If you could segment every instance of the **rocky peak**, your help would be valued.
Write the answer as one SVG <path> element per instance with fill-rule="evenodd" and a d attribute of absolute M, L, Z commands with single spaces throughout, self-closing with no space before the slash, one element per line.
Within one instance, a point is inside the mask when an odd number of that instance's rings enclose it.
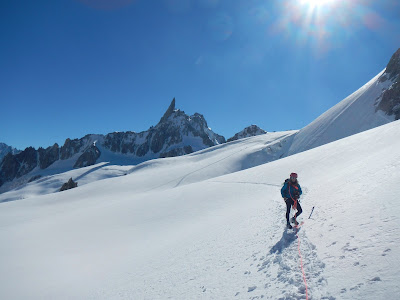
<path fill-rule="evenodd" d="M 40 147 L 38 150 L 39 156 L 39 165 L 41 169 L 44 169 L 48 167 L 52 164 L 59 159 L 59 155 L 60 151 L 59 146 L 56 142 L 53 146 L 49 147 L 46 149 Z"/>
<path fill-rule="evenodd" d="M 190 117 L 192 121 L 193 125 L 197 130 L 201 130 L 208 129 L 208 125 L 203 115 L 198 113 L 195 113 L 194 115 Z"/>
<path fill-rule="evenodd" d="M 256 125 L 252 125 L 248 127 L 247 127 L 243 130 L 241 132 L 237 133 L 232 137 L 227 140 L 227 142 L 229 142 L 240 139 L 248 137 L 255 136 L 263 134 L 266 134 L 267 132 Z"/>
<path fill-rule="evenodd" d="M 392 56 L 386 68 L 386 73 L 388 73 L 390 79 L 396 79 L 400 73 L 400 47 Z"/>
<path fill-rule="evenodd" d="M 21 151 L 8 145 L 4 143 L 0 143 L 0 162 L 2 161 L 5 156 L 9 153 L 13 154 L 17 154 L 21 152 Z"/>
<path fill-rule="evenodd" d="M 167 110 L 164 114 L 162 118 L 161 118 L 159 123 L 163 123 L 163 122 L 167 121 L 168 118 L 172 115 L 175 110 L 175 99 L 174 97 L 170 105 Z"/>
<path fill-rule="evenodd" d="M 124 161 L 131 156 L 133 162 L 165 157 L 177 156 L 191 153 L 215 145 L 225 143 L 225 138 L 215 133 L 209 128 L 203 115 L 196 113 L 190 116 L 175 108 L 175 98 L 174 98 L 158 124 L 148 130 L 139 133 L 133 132 L 116 132 L 105 135 L 88 135 L 79 139 L 67 139 L 62 147 L 56 144 L 45 149 L 41 148 L 37 149 L 29 148 L 17 155 L 8 155 L 0 165 L 0 186 L 4 183 L 26 175 L 34 169 L 39 173 L 41 169 L 45 169 L 57 161 L 62 160 L 64 165 L 71 164 L 71 169 L 84 167 L 98 163 L 103 150 L 108 157 L 113 157 L 114 152 L 116 160 L 120 159 L 120 154 L 125 154 Z"/>
<path fill-rule="evenodd" d="M 34 169 L 37 165 L 38 156 L 36 150 L 32 147 L 28 147 L 23 151 L 15 155 L 8 153 L 4 158 L 0 165 L 0 187 L 4 182 L 13 180 L 14 178 L 18 178 L 28 173 Z"/>
<path fill-rule="evenodd" d="M 88 135 L 84 137 L 85 138 L 70 140 L 72 139 L 67 138 L 63 146 L 61 147 L 60 152 L 60 159 L 64 160 L 70 158 L 81 151 L 82 147 L 85 147 L 85 143 L 86 144 L 88 139 L 90 139 L 90 135 Z"/>

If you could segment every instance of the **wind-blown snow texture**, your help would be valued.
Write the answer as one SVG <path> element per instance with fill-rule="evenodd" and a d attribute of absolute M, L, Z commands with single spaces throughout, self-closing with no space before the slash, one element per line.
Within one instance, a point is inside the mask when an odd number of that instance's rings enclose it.
<path fill-rule="evenodd" d="M 301 273 L 295 232 L 285 230 L 285 207 L 280 195 L 281 184 L 291 171 L 297 172 L 304 192 L 301 201 L 305 213 L 299 218 L 305 222 L 298 233 L 310 299 L 395 299 L 400 293 L 398 281 L 400 277 L 400 236 L 397 207 L 400 190 L 400 139 L 400 121 L 396 121 L 302 153 L 259 165 L 259 161 L 284 152 L 295 134 L 288 132 L 262 135 L 210 148 L 187 156 L 149 161 L 130 169 L 102 164 L 74 171 L 82 183 L 78 188 L 59 193 L 46 194 L 53 180 L 66 181 L 72 174 L 50 175 L 41 182 L 32 182 L 29 190 L 19 189 L 22 200 L 0 203 L 0 266 L 0 299 L 283 299 L 305 299 L 305 288 Z M 307 219 L 313 205 L 315 209 L 312 219 Z M 18 191 L 13 191 L 12 198 L 18 199 Z"/>

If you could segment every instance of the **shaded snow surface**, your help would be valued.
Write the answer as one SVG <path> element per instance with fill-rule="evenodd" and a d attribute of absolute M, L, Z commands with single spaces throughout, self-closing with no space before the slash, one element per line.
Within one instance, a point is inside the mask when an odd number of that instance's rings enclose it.
<path fill-rule="evenodd" d="M 299 240 L 310 299 L 395 299 L 400 293 L 398 281 L 400 277 L 400 234 L 397 209 L 400 191 L 400 121 L 395 122 L 295 155 L 259 165 L 269 146 L 260 142 L 260 137 L 249 138 L 182 157 L 148 162 L 128 170 L 122 169 L 129 175 L 93 181 L 66 192 L 32 196 L 23 200 L 0 203 L 0 266 L 0 299 L 286 299 L 306 299 L 306 290 L 302 275 L 298 250 Z M 285 207 L 280 195 L 281 182 L 293 171 L 297 172 L 304 192 L 301 201 L 304 212 L 299 219 L 304 222 L 298 232 L 285 229 Z M 314 205 L 315 209 L 311 219 L 307 218 Z"/>

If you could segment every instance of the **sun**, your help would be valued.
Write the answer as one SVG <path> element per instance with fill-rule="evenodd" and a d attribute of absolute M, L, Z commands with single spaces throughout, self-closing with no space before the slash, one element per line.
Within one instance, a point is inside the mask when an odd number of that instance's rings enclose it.
<path fill-rule="evenodd" d="M 321 7 L 326 6 L 332 4 L 338 0 L 299 0 L 301 4 L 306 5 L 307 5 L 311 8 Z"/>

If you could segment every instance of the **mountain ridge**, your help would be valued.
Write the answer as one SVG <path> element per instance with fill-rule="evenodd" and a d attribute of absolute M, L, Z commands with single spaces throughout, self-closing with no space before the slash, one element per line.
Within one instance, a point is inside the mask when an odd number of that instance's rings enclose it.
<path fill-rule="evenodd" d="M 68 161 L 69 168 L 80 168 L 92 165 L 98 162 L 106 161 L 117 164 L 121 156 L 124 156 L 124 163 L 135 164 L 151 159 L 178 156 L 191 153 L 209 147 L 226 142 L 224 137 L 215 133 L 209 128 L 203 115 L 196 113 L 190 116 L 183 111 L 175 108 L 175 97 L 157 125 L 151 127 L 146 131 L 137 133 L 132 131 L 124 132 L 115 132 L 104 135 L 100 134 L 88 134 L 79 139 L 66 139 L 64 145 L 60 147 L 57 143 L 46 148 L 40 147 L 37 151 L 34 147 L 29 147 L 15 154 L 9 151 L 0 162 L 0 186 L 15 179 L 29 174 L 35 169 L 45 170 L 58 161 Z M 26 178 L 26 183 L 31 179 Z"/>
<path fill-rule="evenodd" d="M 252 136 L 258 136 L 256 135 L 266 134 L 267 132 L 256 125 L 252 125 L 247 127 L 241 131 L 237 133 L 232 137 L 227 140 L 227 142 L 229 142 L 240 139 Z"/>
<path fill-rule="evenodd" d="M 14 155 L 9 152 L 0 163 L 0 187 L 6 183 L 25 176 L 34 170 L 45 170 L 52 167 L 55 173 L 59 165 L 63 166 L 58 171 L 65 171 L 69 169 L 85 167 L 100 162 L 104 162 L 135 165 L 151 159 L 179 156 L 191 153 L 226 142 L 224 137 L 215 133 L 209 128 L 203 115 L 196 113 L 190 116 L 175 107 L 175 97 L 157 125 L 144 132 L 116 132 L 105 135 L 89 134 L 80 139 L 67 139 L 62 147 L 56 144 L 45 149 L 29 147 Z M 362 87 L 341 101 L 295 134 L 291 145 L 287 153 L 283 153 L 277 159 L 314 148 L 348 136 L 391 122 L 400 118 L 400 48 L 392 56 L 386 68 Z M 230 142 L 236 139 L 265 133 L 258 127 L 251 126 L 227 140 Z M 28 182 L 33 178 L 25 178 L 21 184 Z M 36 174 L 34 178 L 40 178 L 40 174 Z M 55 165 L 59 161 L 66 161 Z"/>
<path fill-rule="evenodd" d="M 400 85 L 399 81 L 400 67 L 400 49 L 394 53 L 385 69 L 380 72 L 373 78 L 360 88 L 328 110 L 298 132 L 288 153 L 290 155 L 311 149 L 373 128 L 397 120 L 400 116 Z"/>
<path fill-rule="evenodd" d="M 305 291 L 298 251 L 301 251 L 310 299 L 394 299 L 399 293 L 398 281 L 400 258 L 397 214 L 390 199 L 395 199 L 400 189 L 397 183 L 400 177 L 399 167 L 398 136 L 400 120 L 311 150 L 242 171 L 215 177 L 215 173 L 231 166 L 233 154 L 239 154 L 255 140 L 263 140 L 265 136 L 243 139 L 180 157 L 145 162 L 153 167 L 133 170 L 125 176 L 93 181 L 89 184 L 57 194 L 41 195 L 26 200 L 3 203 L 0 212 L 0 235 L 4 243 L 1 254 L 3 288 L 0 293 L 2 299 L 58 299 L 62 298 L 117 299 L 123 297 L 131 299 L 186 299 L 190 298 L 239 299 L 257 298 L 274 299 L 305 299 Z M 304 213 L 299 217 L 304 223 L 298 231 L 285 229 L 284 203 L 280 196 L 281 183 L 293 171 L 298 172 L 302 190 L 301 203 Z M 218 148 L 229 149 L 229 153 L 220 153 L 220 157 L 207 156 Z M 252 163 L 253 155 L 239 158 L 238 163 Z M 84 172 L 79 180 L 94 174 L 86 170 L 76 169 L 70 172 Z M 373 209 L 364 209 L 360 220 L 360 209 L 367 201 Z M 199 164 L 189 170 L 188 157 Z M 202 172 L 206 176 L 195 178 L 195 171 Z M 334 187 L 336 192 L 326 193 L 327 187 Z M 15 190 L 16 196 L 22 196 L 22 190 Z M 312 218 L 307 217 L 315 205 Z M 249 154 L 260 151 L 257 146 Z M 127 170 L 118 166 L 119 172 Z"/>

